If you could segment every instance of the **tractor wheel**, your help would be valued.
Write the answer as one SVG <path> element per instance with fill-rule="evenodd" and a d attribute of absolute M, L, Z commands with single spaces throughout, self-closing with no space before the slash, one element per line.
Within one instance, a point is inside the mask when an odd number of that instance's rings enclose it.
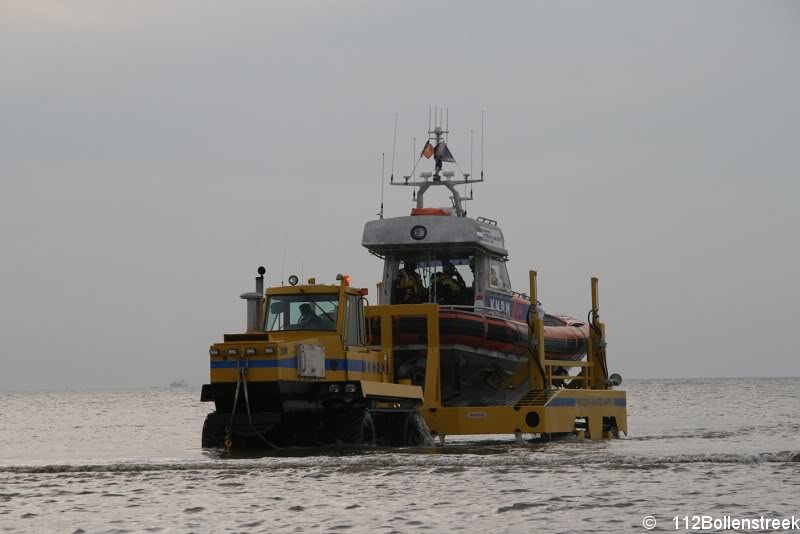
<path fill-rule="evenodd" d="M 376 437 L 375 424 L 372 415 L 368 412 L 364 410 L 362 411 L 354 411 L 344 415 L 340 418 L 338 426 L 338 433 L 341 441 L 348 444 L 365 445 L 374 445 L 376 441 Z"/>
<path fill-rule="evenodd" d="M 224 426 L 219 424 L 210 422 L 211 414 L 209 414 L 204 422 L 202 430 L 201 442 L 202 448 L 221 448 L 224 446 L 225 432 Z"/>
<path fill-rule="evenodd" d="M 403 445 L 408 446 L 421 446 L 430 444 L 432 440 L 429 429 L 421 415 L 417 412 L 412 412 L 405 417 L 403 435 Z"/>

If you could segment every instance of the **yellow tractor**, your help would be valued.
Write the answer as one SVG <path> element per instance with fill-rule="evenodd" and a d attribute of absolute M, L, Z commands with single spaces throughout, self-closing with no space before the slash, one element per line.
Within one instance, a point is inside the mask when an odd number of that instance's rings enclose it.
<path fill-rule="evenodd" d="M 210 384 L 203 385 L 201 401 L 214 401 L 216 410 L 207 416 L 202 431 L 202 447 L 244 448 L 335 443 L 411 445 L 422 443 L 427 433 L 419 411 L 423 398 L 422 387 L 414 385 L 393 383 L 390 354 L 379 346 L 370 346 L 370 322 L 365 320 L 366 290 L 349 287 L 349 276 L 337 275 L 337 285 L 316 284 L 313 278 L 304 285 L 298 285 L 297 276 L 290 277 L 290 286 L 262 289 L 265 269 L 260 267 L 255 292 L 240 295 L 247 303 L 247 330 L 243 334 L 224 334 L 224 341 L 210 346 Z"/>

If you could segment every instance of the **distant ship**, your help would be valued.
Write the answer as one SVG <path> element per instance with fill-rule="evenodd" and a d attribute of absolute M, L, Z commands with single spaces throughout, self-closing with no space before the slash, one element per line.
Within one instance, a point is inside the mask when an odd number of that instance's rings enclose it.
<path fill-rule="evenodd" d="M 182 379 L 177 379 L 179 380 L 172 381 L 169 385 L 169 387 L 174 388 L 183 388 L 187 387 L 187 383 Z"/>

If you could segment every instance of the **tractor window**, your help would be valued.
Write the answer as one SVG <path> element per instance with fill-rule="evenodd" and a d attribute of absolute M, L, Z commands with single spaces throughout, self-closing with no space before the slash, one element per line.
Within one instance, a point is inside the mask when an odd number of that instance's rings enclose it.
<path fill-rule="evenodd" d="M 335 330 L 338 310 L 338 294 L 298 294 L 296 295 L 273 295 L 269 297 L 267 307 L 266 331 L 311 330 L 317 330 L 330 331 Z"/>
<path fill-rule="evenodd" d="M 360 330 L 363 320 L 360 313 L 360 307 L 358 301 L 359 297 L 351 295 L 347 295 L 347 307 L 345 319 L 345 337 L 344 342 L 350 346 L 361 345 L 361 341 Z"/>

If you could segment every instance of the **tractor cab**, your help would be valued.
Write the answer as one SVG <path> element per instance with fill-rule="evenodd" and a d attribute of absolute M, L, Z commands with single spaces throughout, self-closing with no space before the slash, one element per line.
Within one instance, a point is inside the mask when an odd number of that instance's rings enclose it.
<path fill-rule="evenodd" d="M 260 268 L 254 291 L 240 295 L 247 303 L 247 327 L 244 333 L 225 334 L 223 341 L 210 346 L 210 383 L 202 386 L 201 400 L 215 403 L 215 411 L 208 415 L 204 424 L 202 443 L 204 447 L 241 447 L 330 443 L 335 442 L 362 443 L 383 440 L 397 444 L 414 443 L 423 393 L 419 386 L 394 382 L 390 328 L 384 339 L 386 346 L 370 345 L 370 338 L 381 339 L 381 331 L 371 332 L 374 321 L 367 320 L 366 289 L 349 287 L 349 275 L 337 276 L 338 284 L 316 284 L 314 278 L 299 286 L 296 275 L 289 278 L 290 285 L 264 289 L 264 268 Z"/>
<path fill-rule="evenodd" d="M 366 289 L 350 288 L 347 275 L 340 277 L 341 285 L 316 285 L 312 279 L 309 284 L 277 287 L 267 289 L 264 296 L 265 300 L 256 319 L 261 331 L 267 334 L 270 340 L 307 338 L 310 333 L 321 336 L 338 335 L 345 346 L 365 346 L 367 341 L 364 326 L 364 312 Z"/>

